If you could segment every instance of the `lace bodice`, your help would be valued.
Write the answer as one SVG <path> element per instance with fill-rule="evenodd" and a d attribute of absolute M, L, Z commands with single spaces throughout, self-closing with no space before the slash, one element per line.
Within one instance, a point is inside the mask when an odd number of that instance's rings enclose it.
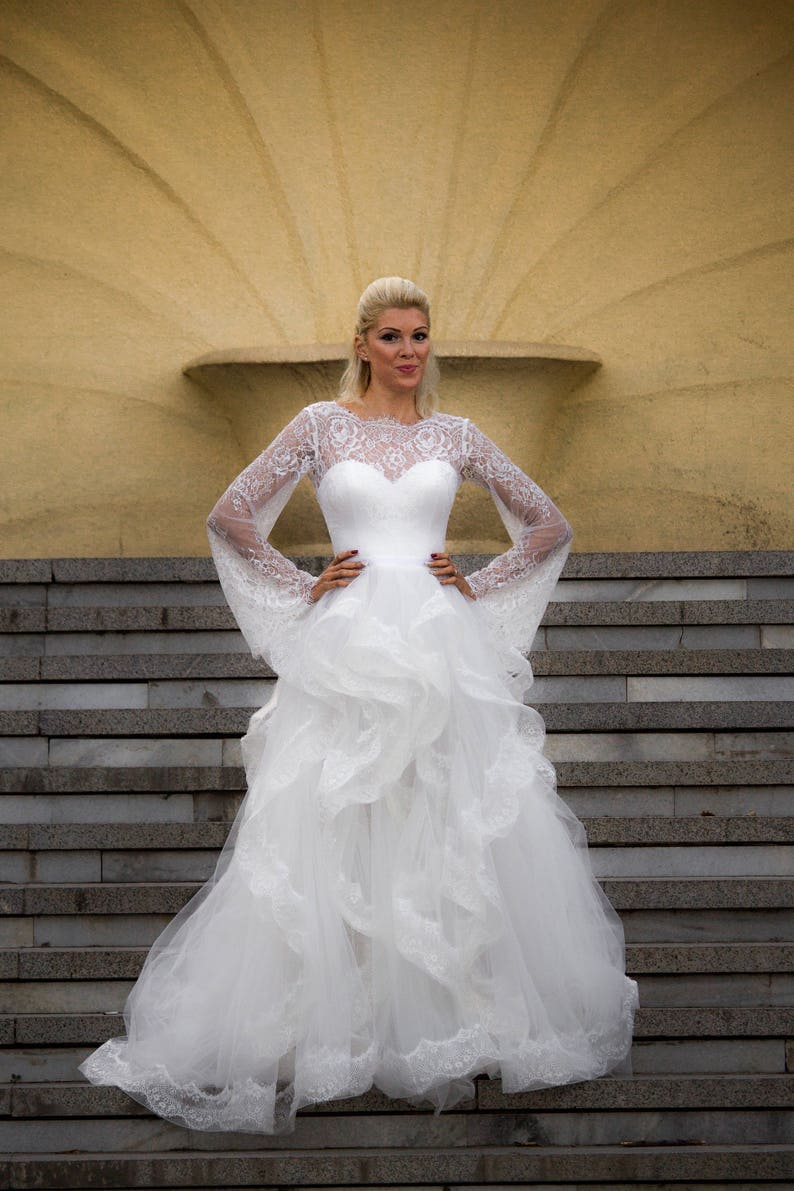
<path fill-rule="evenodd" d="M 448 518 L 458 486 L 468 480 L 490 491 L 514 544 L 467 579 L 473 594 L 512 646 L 529 649 L 537 624 L 569 551 L 573 530 L 552 499 L 468 419 L 439 412 L 409 426 L 390 416 L 364 418 L 333 400 L 311 404 L 297 414 L 266 449 L 234 479 L 206 519 L 210 544 L 225 595 L 253 652 L 274 663 L 274 634 L 284 636 L 314 605 L 309 596 L 317 578 L 298 568 L 266 540 L 268 534 L 302 475 L 310 476 L 336 552 L 355 547 L 362 558 L 382 552 L 428 557 L 431 550 L 443 549 Z M 526 606 L 531 580 L 532 610 Z"/>

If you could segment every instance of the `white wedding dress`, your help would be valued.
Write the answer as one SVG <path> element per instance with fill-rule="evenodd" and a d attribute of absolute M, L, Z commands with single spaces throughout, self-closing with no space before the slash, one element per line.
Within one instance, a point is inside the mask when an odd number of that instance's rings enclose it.
<path fill-rule="evenodd" d="M 213 876 L 157 938 L 124 1008 L 128 1037 L 107 1041 L 79 1066 L 93 1083 L 116 1085 L 165 1119 L 196 1129 L 271 1133 L 290 1131 L 301 1106 L 360 1094 L 372 1087 L 440 1111 L 473 1094 L 476 1073 L 499 1077 L 507 1093 L 584 1080 L 628 1068 L 638 986 L 625 975 L 623 926 L 592 874 L 582 825 L 556 794 L 554 768 L 542 752 L 546 729 L 540 715 L 521 700 L 533 677 L 525 657 L 570 549 L 571 527 L 550 499 L 466 418 L 437 413 L 411 426 L 386 416 L 368 420 L 332 400 L 305 407 L 220 498 L 208 520 L 209 540 L 223 590 L 253 655 L 268 660 L 279 676 L 271 702 L 253 715 L 242 744 L 248 789 Z M 351 583 L 309 602 L 314 578 L 297 568 L 265 540 L 289 495 L 303 474 L 311 475 L 335 552 L 355 547 L 366 567 Z M 468 579 L 476 601 L 436 579 L 426 566 L 431 551 L 444 550 L 449 509 L 464 479 L 489 488 L 515 545 Z"/>

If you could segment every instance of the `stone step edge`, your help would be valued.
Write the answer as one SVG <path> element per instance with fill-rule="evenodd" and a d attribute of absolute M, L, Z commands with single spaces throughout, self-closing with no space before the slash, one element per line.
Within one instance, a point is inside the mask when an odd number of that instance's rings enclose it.
<path fill-rule="evenodd" d="M 614 649 L 610 650 L 566 649 L 539 650 L 528 654 L 536 677 L 563 676 L 619 676 L 656 677 L 673 676 L 790 675 L 794 668 L 794 649 L 783 648 L 709 649 Z M 81 682 L 155 679 L 173 681 L 220 677 L 232 679 L 263 679 L 276 677 L 266 664 L 247 653 L 234 653 L 161 653 L 46 655 L 13 655 L 0 657 L 0 680 L 7 682 Z"/>
<path fill-rule="evenodd" d="M 794 1147 L 787 1145 L 751 1144 L 730 1145 L 555 1147 L 439 1147 L 420 1151 L 406 1147 L 323 1150 L 236 1151 L 128 1152 L 43 1155 L 15 1154 L 0 1163 L 0 1172 L 11 1191 L 34 1187 L 124 1186 L 124 1177 L 132 1187 L 261 1187 L 263 1177 L 278 1185 L 368 1187 L 415 1183 L 447 1187 L 456 1183 L 496 1184 L 580 1180 L 614 1183 L 617 1178 L 643 1181 L 662 1180 L 664 1184 L 718 1178 L 729 1182 L 789 1179 L 794 1175 Z"/>
<path fill-rule="evenodd" d="M 50 882 L 0 885 L 0 917 L 38 915 L 143 914 L 174 913 L 202 887 L 202 881 L 146 881 L 79 883 Z M 794 877 L 609 877 L 598 882 L 617 910 L 720 910 L 740 909 L 764 911 L 791 908 L 794 904 Z M 129 910 L 129 900 L 139 903 L 139 909 Z"/>
<path fill-rule="evenodd" d="M 563 578 L 628 577 L 670 578 L 675 577 L 755 577 L 775 575 L 787 576 L 794 573 L 794 551 L 783 549 L 751 550 L 628 551 L 577 551 L 569 553 L 563 573 Z M 0 583 L 99 582 L 198 582 L 217 581 L 217 571 L 208 553 L 198 556 L 61 557 L 0 559 Z M 491 554 L 455 552 L 460 566 L 483 566 L 497 555 Z M 331 551 L 326 555 L 288 555 L 293 562 L 307 569 L 326 564 Z"/>
<path fill-rule="evenodd" d="M 627 971 L 633 976 L 655 974 L 678 975 L 690 974 L 789 973 L 794 965 L 794 943 L 630 943 L 626 945 Z M 124 980 L 137 978 L 149 947 L 127 946 L 76 947 L 66 948 L 25 946 L 0 948 L 0 979 L 5 981 Z"/>
<path fill-rule="evenodd" d="M 676 598 L 657 600 L 607 598 L 549 600 L 539 627 L 680 626 L 778 625 L 794 623 L 794 600 L 783 597 L 748 596 L 731 598 Z M 181 604 L 177 603 L 141 604 L 132 602 L 115 604 L 46 604 L 0 605 L 0 632 L 9 634 L 58 632 L 63 633 L 141 632 L 154 633 L 226 632 L 239 635 L 239 627 L 227 603 Z"/>
<path fill-rule="evenodd" d="M 0 824 L 0 851 L 144 851 L 217 850 L 224 845 L 231 823 L 205 821 L 180 823 Z M 762 815 L 726 816 L 700 814 L 689 816 L 580 816 L 590 846 L 631 847 L 726 845 L 794 842 L 794 816 L 766 816 Z"/>
<path fill-rule="evenodd" d="M 719 733 L 740 730 L 785 730 L 794 727 L 794 700 L 759 700 L 718 701 L 671 700 L 531 703 L 541 714 L 549 737 L 557 733 L 708 731 Z M 136 708 L 0 709 L 0 736 L 27 736 L 105 738 L 139 736 L 160 739 L 172 737 L 221 738 L 244 735 L 258 704 L 209 708 Z"/>
<path fill-rule="evenodd" d="M 635 1020 L 634 1039 L 683 1039 L 788 1037 L 794 1035 L 794 1006 L 740 1006 L 639 1007 Z M 0 1013 L 0 1046 L 20 1046 L 97 1045 L 105 1039 L 125 1034 L 123 1014 L 119 1012 L 29 1013 Z"/>
<path fill-rule="evenodd" d="M 42 766 L 0 766 L 0 793 L 28 794 L 59 793 L 159 793 L 188 792 L 243 793 L 246 788 L 245 769 L 238 765 L 214 766 Z M 626 786 L 651 788 L 660 786 L 719 787 L 742 785 L 767 786 L 794 785 L 794 758 L 774 759 L 748 759 L 728 757 L 722 759 L 665 761 L 656 760 L 640 761 L 554 761 L 558 789 L 582 787 Z"/>
<path fill-rule="evenodd" d="M 476 1102 L 470 1107 L 456 1107 L 452 1112 L 469 1115 L 482 1111 L 601 1111 L 658 1112 L 712 1109 L 789 1109 L 794 1103 L 794 1080 L 788 1075 L 714 1075 L 683 1074 L 674 1076 L 636 1076 L 630 1079 L 612 1077 L 533 1092 L 503 1094 L 499 1080 L 476 1079 Z M 82 1120 L 100 1117 L 145 1117 L 153 1120 L 155 1115 L 114 1087 L 64 1081 L 60 1083 L 29 1083 L 0 1084 L 0 1103 L 6 1101 L 5 1120 L 65 1116 Z M 391 1100 L 374 1088 L 354 1100 L 329 1102 L 321 1107 L 306 1107 L 299 1116 L 429 1114 L 403 1101 Z"/>

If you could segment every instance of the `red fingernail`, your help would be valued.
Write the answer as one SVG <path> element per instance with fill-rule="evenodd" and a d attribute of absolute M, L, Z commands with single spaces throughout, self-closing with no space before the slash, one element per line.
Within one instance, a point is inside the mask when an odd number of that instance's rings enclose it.
<path fill-rule="evenodd" d="M 351 551 L 353 554 L 358 553 L 358 549 L 355 549 Z"/>
<path fill-rule="evenodd" d="M 437 553 L 435 552 L 431 552 L 431 558 L 435 558 L 437 557 Z"/>

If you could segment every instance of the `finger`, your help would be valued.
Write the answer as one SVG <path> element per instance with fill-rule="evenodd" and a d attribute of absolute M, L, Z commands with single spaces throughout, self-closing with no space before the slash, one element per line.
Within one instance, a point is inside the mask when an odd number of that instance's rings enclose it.
<path fill-rule="evenodd" d="M 358 553 L 357 548 L 340 552 L 333 558 L 333 564 L 344 560 Z"/>

